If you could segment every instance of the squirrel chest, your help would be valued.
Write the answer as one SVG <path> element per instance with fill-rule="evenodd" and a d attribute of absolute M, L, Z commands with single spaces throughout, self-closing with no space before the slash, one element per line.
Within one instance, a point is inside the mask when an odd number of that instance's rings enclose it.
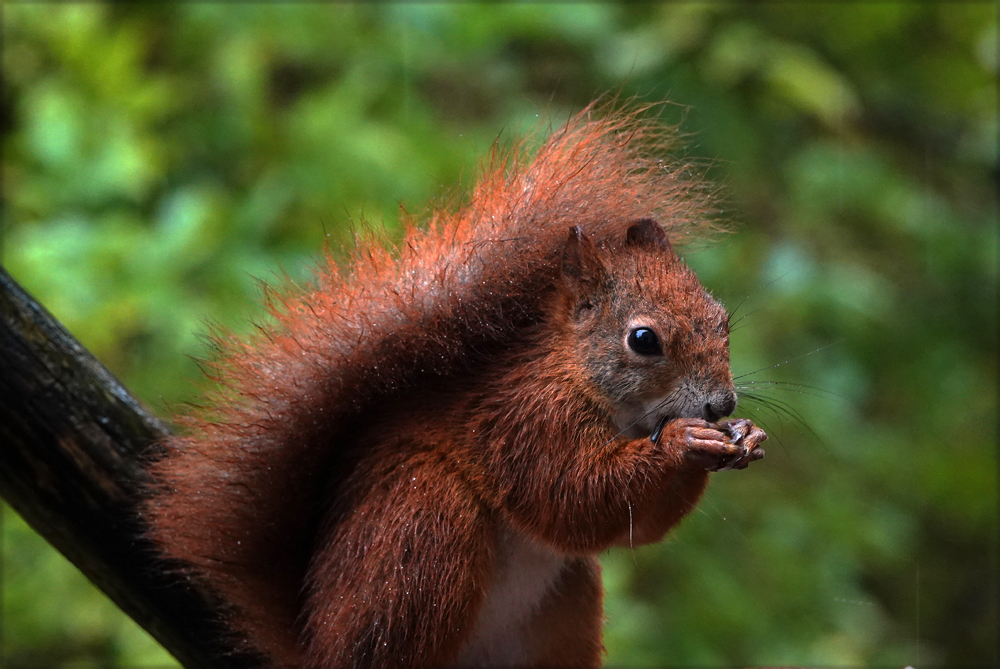
<path fill-rule="evenodd" d="M 534 639 L 539 633 L 535 616 L 543 601 L 556 586 L 569 559 L 509 528 L 503 527 L 497 531 L 492 579 L 485 594 L 484 602 L 471 627 L 471 632 L 458 654 L 457 666 L 524 666 L 531 661 Z"/>

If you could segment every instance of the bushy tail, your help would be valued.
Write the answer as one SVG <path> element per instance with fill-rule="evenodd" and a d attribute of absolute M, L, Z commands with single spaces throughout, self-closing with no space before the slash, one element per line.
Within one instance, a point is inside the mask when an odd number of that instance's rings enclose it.
<path fill-rule="evenodd" d="M 210 377 L 218 383 L 202 410 L 181 420 L 188 434 L 167 441 L 168 456 L 153 465 L 157 485 L 145 509 L 155 539 L 169 557 L 179 559 L 236 607 L 233 623 L 281 666 L 295 664 L 293 625 L 313 520 L 320 505 L 332 458 L 345 448 L 350 424 L 391 403 L 391 397 L 416 390 L 431 378 L 458 374 L 540 315 L 540 297 L 551 284 L 569 227 L 580 226 L 595 243 L 622 238 L 629 224 L 640 218 L 656 218 L 675 242 L 709 227 L 708 196 L 688 166 L 666 161 L 676 134 L 649 120 L 648 110 L 624 113 L 591 104 L 550 137 L 530 159 L 523 143 L 509 150 L 495 149 L 467 203 L 438 209 L 421 228 L 408 219 L 403 242 L 395 252 L 360 241 L 343 269 L 330 259 L 309 288 L 268 294 L 273 323 L 247 339 L 218 335 L 219 359 L 210 366 Z"/>

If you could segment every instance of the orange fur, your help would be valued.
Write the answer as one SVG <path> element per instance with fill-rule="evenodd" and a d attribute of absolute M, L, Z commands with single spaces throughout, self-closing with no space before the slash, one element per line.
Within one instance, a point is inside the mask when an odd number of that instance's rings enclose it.
<path fill-rule="evenodd" d="M 157 483 L 145 508 L 154 540 L 174 559 L 226 601 L 241 643 L 279 667 L 438 666 L 489 653 L 487 614 L 503 564 L 504 535 L 526 542 L 518 558 L 538 567 L 540 584 L 553 563 L 555 576 L 540 600 L 522 611 L 531 623 L 516 633 L 528 663 L 592 667 L 600 661 L 600 582 L 595 553 L 611 545 L 656 541 L 694 505 L 707 480 L 705 449 L 722 448 L 728 458 L 741 440 L 753 448 L 764 436 L 721 436 L 725 428 L 696 419 L 731 393 L 725 314 L 648 224 L 632 239 L 636 220 L 656 217 L 675 241 L 709 226 L 702 186 L 686 177 L 687 168 L 662 161 L 671 136 L 639 114 L 614 113 L 591 106 L 554 134 L 529 162 L 523 149 L 495 153 L 466 205 L 436 211 L 423 229 L 409 220 L 398 254 L 361 241 L 343 270 L 330 261 L 311 287 L 271 296 L 273 324 L 251 339 L 219 338 L 220 357 L 211 374 L 221 385 L 201 412 L 182 420 L 188 434 L 167 441 L 168 456 L 151 465 Z M 705 391 L 676 410 L 657 444 L 640 427 L 623 430 L 613 420 L 622 403 L 655 388 L 680 389 L 682 382 Z M 620 330 L 627 314 L 645 314 L 670 333 L 666 363 L 629 365 Z M 503 578 L 520 578 L 512 567 Z"/>

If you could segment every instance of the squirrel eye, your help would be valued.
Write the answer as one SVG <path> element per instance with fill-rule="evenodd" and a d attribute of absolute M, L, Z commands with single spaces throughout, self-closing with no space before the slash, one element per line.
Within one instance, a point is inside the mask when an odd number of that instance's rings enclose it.
<path fill-rule="evenodd" d="M 662 350 L 659 339 L 655 332 L 651 329 L 643 327 L 637 327 L 629 332 L 627 339 L 628 346 L 635 352 L 643 356 L 662 355 Z"/>

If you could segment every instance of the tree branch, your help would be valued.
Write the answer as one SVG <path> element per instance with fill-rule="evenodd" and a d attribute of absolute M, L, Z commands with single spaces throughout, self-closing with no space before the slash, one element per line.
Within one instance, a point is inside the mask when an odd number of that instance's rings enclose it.
<path fill-rule="evenodd" d="M 157 440 L 170 432 L 166 426 L 149 412 L 85 349 L 0 267 L 0 493 L 32 526 L 189 669 L 238 668 L 252 665 L 250 657 L 236 653 L 224 640 L 230 637 L 216 613 L 215 598 L 160 561 L 144 535 L 137 505 L 147 476 L 144 463 L 156 454 Z"/>

